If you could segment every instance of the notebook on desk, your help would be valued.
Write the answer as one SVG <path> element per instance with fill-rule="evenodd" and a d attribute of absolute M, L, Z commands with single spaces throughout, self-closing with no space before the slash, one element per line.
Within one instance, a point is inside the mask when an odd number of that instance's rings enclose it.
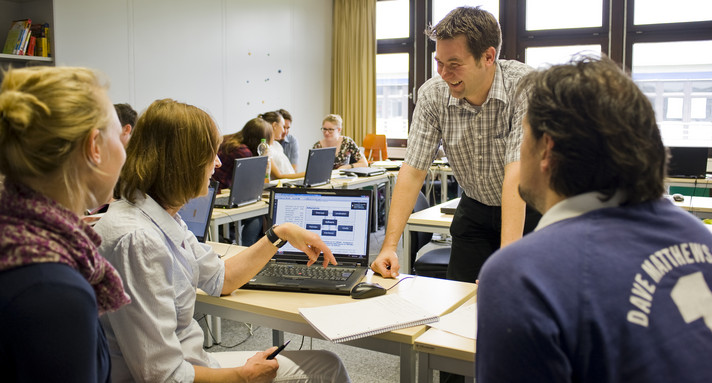
<path fill-rule="evenodd" d="M 350 175 L 354 175 L 360 177 L 367 177 L 379 175 L 384 174 L 387 170 L 383 168 L 369 167 L 356 167 L 358 168 L 344 169 L 340 171 L 343 174 Z"/>
<path fill-rule="evenodd" d="M 232 182 L 229 196 L 219 197 L 216 198 L 215 206 L 222 208 L 233 208 L 242 206 L 256 202 L 260 200 L 264 187 L 264 183 L 268 160 L 268 156 L 258 156 L 254 157 L 240 158 L 234 160 L 234 164 Z"/>
<path fill-rule="evenodd" d="M 669 147 L 671 157 L 668 166 L 668 174 L 670 177 L 689 178 L 705 178 L 706 174 L 708 154 L 709 149 L 706 147 Z"/>
<path fill-rule="evenodd" d="M 287 184 L 294 186 L 301 187 L 309 187 L 325 185 L 325 184 L 330 183 L 334 162 L 336 147 L 329 147 L 327 148 L 317 148 L 309 150 L 307 164 L 305 172 L 305 178 L 292 180 Z"/>
<path fill-rule="evenodd" d="M 348 295 L 352 287 L 360 281 L 368 269 L 368 255 L 371 221 L 371 190 L 277 188 L 270 191 L 269 218 L 275 224 L 290 222 L 317 233 L 331 250 L 338 262 L 338 266 L 329 265 L 325 270 L 322 266 L 322 257 L 314 264 L 306 269 L 307 256 L 302 252 L 288 243 L 279 250 L 265 268 L 246 284 L 242 288 L 303 292 L 339 294 Z M 334 274 L 333 279 L 319 279 L 323 276 L 310 277 L 313 272 Z"/>
<path fill-rule="evenodd" d="M 209 187 L 207 195 L 195 198 L 189 201 L 178 212 L 182 219 L 186 224 L 188 228 L 200 242 L 205 242 L 207 238 L 217 190 L 217 182 L 213 181 Z"/>

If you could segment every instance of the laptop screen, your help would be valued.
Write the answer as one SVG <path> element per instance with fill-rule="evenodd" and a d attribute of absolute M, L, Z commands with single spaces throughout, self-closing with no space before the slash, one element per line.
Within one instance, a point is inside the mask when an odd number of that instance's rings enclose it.
<path fill-rule="evenodd" d="M 189 201 L 179 210 L 179 214 L 189 229 L 196 237 L 201 242 L 205 242 L 207 238 L 217 187 L 217 182 L 212 181 L 207 195 L 195 198 Z"/>
<path fill-rule="evenodd" d="M 322 185 L 330 182 L 332 171 L 334 166 L 334 162 L 336 147 L 329 147 L 325 148 L 309 149 L 306 171 L 303 183 L 303 186 L 309 187 Z"/>
<path fill-rule="evenodd" d="M 254 156 L 256 157 L 239 158 L 234 160 L 234 167 L 233 180 L 230 197 L 230 203 L 235 206 L 240 206 L 260 200 L 264 186 L 265 174 L 268 163 L 268 156 Z"/>
<path fill-rule="evenodd" d="M 289 222 L 293 223 L 318 234 L 334 254 L 338 262 L 356 262 L 367 264 L 369 244 L 371 212 L 371 190 L 319 189 L 298 189 L 294 188 L 282 189 L 272 189 L 270 201 L 270 217 L 274 225 Z M 303 253 L 288 243 L 280 249 L 275 257 L 286 259 L 305 260 Z"/>
<path fill-rule="evenodd" d="M 708 147 L 669 147 L 671 156 L 668 168 L 668 175 L 673 177 L 704 178 L 707 169 Z"/>

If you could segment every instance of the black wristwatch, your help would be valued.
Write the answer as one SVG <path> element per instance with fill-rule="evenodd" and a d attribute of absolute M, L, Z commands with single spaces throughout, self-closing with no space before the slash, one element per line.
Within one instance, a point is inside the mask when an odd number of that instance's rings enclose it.
<path fill-rule="evenodd" d="M 274 228 L 279 226 L 275 224 L 266 231 L 265 235 L 270 242 L 277 248 L 280 248 L 284 246 L 287 242 L 286 240 L 279 238 L 279 236 L 274 232 Z"/>

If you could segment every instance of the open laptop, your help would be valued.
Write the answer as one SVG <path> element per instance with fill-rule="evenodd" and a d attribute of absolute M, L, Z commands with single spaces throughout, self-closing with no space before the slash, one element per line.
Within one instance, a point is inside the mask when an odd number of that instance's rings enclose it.
<path fill-rule="evenodd" d="M 260 200 L 264 187 L 265 175 L 268 163 L 268 156 L 257 156 L 255 157 L 239 158 L 234 160 L 232 183 L 229 196 L 225 196 L 217 197 L 215 206 L 221 208 L 234 208 L 250 204 Z"/>
<path fill-rule="evenodd" d="M 186 203 L 178 212 L 182 219 L 187 224 L 188 228 L 196 237 L 201 242 L 205 242 L 207 238 L 217 190 L 217 182 L 213 181 L 209 187 L 208 195 L 195 198 Z"/>
<path fill-rule="evenodd" d="M 307 164 L 304 179 L 289 180 L 288 184 L 293 186 L 302 187 L 310 187 L 319 186 L 330 183 L 335 157 L 336 147 L 330 147 L 326 148 L 317 148 L 309 150 Z"/>
<path fill-rule="evenodd" d="M 668 174 L 670 177 L 689 178 L 705 178 L 706 176 L 708 153 L 708 147 L 669 147 L 671 158 L 668 167 Z"/>
<path fill-rule="evenodd" d="M 312 266 L 304 268 L 308 259 L 305 254 L 288 243 L 280 249 L 262 271 L 247 283 L 244 288 L 348 295 L 352 287 L 361 281 L 368 268 L 368 256 L 371 221 L 371 190 L 321 189 L 295 188 L 277 188 L 271 190 L 269 216 L 274 224 L 290 222 L 317 233 L 331 250 L 338 262 L 338 266 L 329 265 L 325 270 L 322 266 L 322 257 Z M 326 272 L 336 274 L 337 280 L 313 279 L 308 276 L 313 272 Z"/>

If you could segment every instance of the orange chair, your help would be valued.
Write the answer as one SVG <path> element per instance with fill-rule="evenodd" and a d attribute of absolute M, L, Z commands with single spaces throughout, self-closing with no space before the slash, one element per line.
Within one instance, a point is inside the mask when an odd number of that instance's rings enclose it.
<path fill-rule="evenodd" d="M 368 134 L 363 139 L 364 154 L 369 164 L 373 163 L 375 161 L 382 161 L 388 159 L 387 150 L 386 135 Z"/>

